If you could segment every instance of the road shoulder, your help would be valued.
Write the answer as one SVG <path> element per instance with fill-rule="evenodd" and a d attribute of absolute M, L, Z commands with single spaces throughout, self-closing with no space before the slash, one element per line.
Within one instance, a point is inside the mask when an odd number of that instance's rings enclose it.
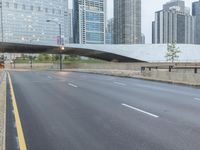
<path fill-rule="evenodd" d="M 2 82 L 0 82 L 0 150 L 5 150 L 5 129 L 6 131 L 5 127 L 6 128 L 5 124 L 6 120 L 6 78 L 5 73 L 3 78 L 1 78 Z M 3 75 L 2 73 L 0 76 Z"/>

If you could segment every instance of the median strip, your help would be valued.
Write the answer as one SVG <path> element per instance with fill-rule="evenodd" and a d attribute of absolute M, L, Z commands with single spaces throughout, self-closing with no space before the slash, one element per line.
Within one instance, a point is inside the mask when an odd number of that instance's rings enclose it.
<path fill-rule="evenodd" d="M 156 115 L 148 112 L 135 107 L 122 103 L 121 105 L 134 110 L 145 114 L 155 118 L 156 118 L 160 117 Z"/>
<path fill-rule="evenodd" d="M 24 136 L 23 130 L 19 114 L 17 104 L 15 95 L 12 82 L 11 78 L 9 73 L 8 72 L 8 76 L 10 87 L 10 89 L 12 101 L 14 112 L 14 116 L 16 124 L 17 133 L 19 142 L 19 146 L 20 150 L 27 150 L 27 149 Z"/>

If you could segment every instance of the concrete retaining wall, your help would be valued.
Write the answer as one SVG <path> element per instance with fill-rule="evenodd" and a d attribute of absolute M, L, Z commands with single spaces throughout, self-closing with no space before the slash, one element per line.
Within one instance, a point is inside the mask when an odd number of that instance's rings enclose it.
<path fill-rule="evenodd" d="M 42 63 L 40 64 L 39 62 L 38 64 L 34 64 L 32 65 L 32 69 L 37 69 L 35 70 L 39 69 L 37 70 L 48 69 L 53 69 L 54 68 L 53 65 L 54 67 L 53 63 Z M 12 64 L 7 64 L 4 66 L 8 69 L 15 69 L 13 68 L 18 69 L 31 69 L 31 68 L 30 64 L 15 64 L 15 68 L 13 64 L 11 65 Z"/>
<path fill-rule="evenodd" d="M 82 63 L 78 64 L 73 64 L 63 65 L 63 68 L 66 69 L 105 69 L 120 70 L 140 70 L 141 66 L 147 64 L 145 63 L 96 63 L 92 64 L 88 63 Z M 59 66 L 59 64 L 55 64 L 54 67 L 54 68 L 58 68 Z"/>
<path fill-rule="evenodd" d="M 174 70 L 171 72 L 170 72 L 167 70 L 154 70 L 152 71 L 144 71 L 142 74 L 143 77 L 145 77 L 153 79 L 167 81 L 184 83 L 194 85 L 200 85 L 200 73 L 195 74 L 193 70 Z"/>

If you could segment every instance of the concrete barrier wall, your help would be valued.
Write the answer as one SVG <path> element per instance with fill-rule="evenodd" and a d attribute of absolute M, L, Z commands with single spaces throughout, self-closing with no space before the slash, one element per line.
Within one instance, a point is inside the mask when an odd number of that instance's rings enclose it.
<path fill-rule="evenodd" d="M 176 63 L 178 64 L 174 63 L 117 63 L 111 62 L 113 63 L 93 63 L 95 64 L 89 63 L 72 64 L 63 65 L 63 68 L 66 69 L 110 69 L 114 70 L 112 69 L 121 70 L 140 70 L 142 66 L 157 66 L 168 65 L 185 66 L 193 66 L 200 65 L 200 63 Z M 59 67 L 59 64 L 54 64 L 54 67 L 57 68 Z"/>
<path fill-rule="evenodd" d="M 34 64 L 32 65 L 32 69 L 37 69 L 35 70 L 39 69 L 37 70 L 48 69 L 53 69 L 54 68 L 53 65 L 54 67 L 53 63 L 42 63 L 40 64 L 39 62 L 38 64 Z M 31 69 L 31 68 L 30 64 L 15 64 L 15 67 L 12 63 L 12 66 L 11 64 L 7 64 L 4 66 L 8 69 Z"/>
<path fill-rule="evenodd" d="M 180 82 L 185 83 L 189 83 L 195 85 L 200 85 L 200 73 L 199 73 L 195 74 L 193 70 L 174 70 L 171 72 L 170 72 L 167 70 L 155 70 L 151 71 L 144 71 L 142 74 L 142 76 L 154 79 L 157 79 L 165 81 Z M 198 71 L 200 72 L 200 70 Z"/>
<path fill-rule="evenodd" d="M 92 64 L 88 63 L 82 63 L 78 64 L 73 64 L 63 65 L 63 68 L 66 69 L 103 69 L 120 70 L 140 70 L 142 65 L 147 65 L 147 63 L 96 63 Z M 54 64 L 54 68 L 58 68 L 59 66 L 59 64 L 55 65 Z"/>

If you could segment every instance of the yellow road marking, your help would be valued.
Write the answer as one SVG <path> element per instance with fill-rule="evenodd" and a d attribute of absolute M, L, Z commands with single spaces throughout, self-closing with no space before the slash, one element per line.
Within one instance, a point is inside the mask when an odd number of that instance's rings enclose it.
<path fill-rule="evenodd" d="M 17 105 L 16 100 L 16 99 L 12 83 L 11 77 L 9 73 L 8 74 L 9 82 L 10 86 L 11 96 L 13 103 L 12 101 L 14 111 L 14 115 L 16 123 L 17 135 L 18 133 L 19 146 L 20 150 L 27 150 L 26 144 L 23 131 L 22 125 L 21 123 L 19 114 Z"/>

